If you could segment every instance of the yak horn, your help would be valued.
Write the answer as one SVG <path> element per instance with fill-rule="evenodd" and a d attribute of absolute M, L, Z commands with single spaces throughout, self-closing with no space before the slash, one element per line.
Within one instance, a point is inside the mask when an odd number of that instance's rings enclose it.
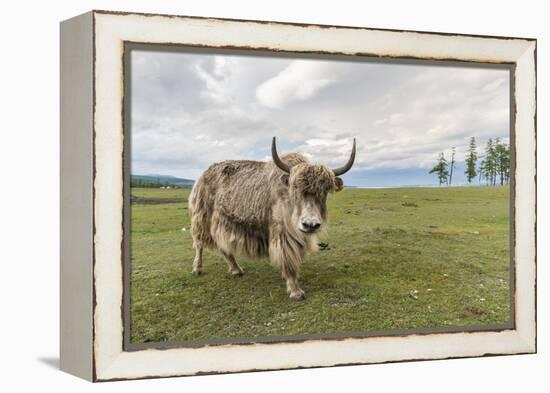
<path fill-rule="evenodd" d="M 276 137 L 273 137 L 272 142 L 272 149 L 271 147 L 272 154 L 272 158 L 275 164 L 282 170 L 287 173 L 290 173 L 290 167 L 281 160 L 277 152 L 276 143 Z"/>
<path fill-rule="evenodd" d="M 356 141 L 354 137 L 352 151 L 349 159 L 347 163 L 343 166 L 332 170 L 335 176 L 339 176 L 349 171 L 351 168 L 354 162 L 356 153 Z"/>

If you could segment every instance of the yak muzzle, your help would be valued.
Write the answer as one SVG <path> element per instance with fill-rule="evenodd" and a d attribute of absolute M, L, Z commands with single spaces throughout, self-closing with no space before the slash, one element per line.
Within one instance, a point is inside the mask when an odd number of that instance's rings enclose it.
<path fill-rule="evenodd" d="M 300 230 L 305 233 L 313 233 L 318 232 L 321 226 L 321 223 L 315 220 L 304 220 L 306 221 L 302 221 L 300 226 Z"/>

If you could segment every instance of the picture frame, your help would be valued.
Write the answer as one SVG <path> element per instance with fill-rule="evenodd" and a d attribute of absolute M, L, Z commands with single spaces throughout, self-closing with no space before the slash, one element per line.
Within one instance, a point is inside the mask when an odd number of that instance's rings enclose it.
<path fill-rule="evenodd" d="M 530 353 L 536 350 L 536 39 L 498 37 L 335 26 L 99 11 L 92 11 L 61 23 L 61 156 L 60 357 L 62 370 L 91 381 L 100 381 L 346 365 Z M 141 44 L 174 47 L 226 49 L 283 53 L 365 57 L 385 60 L 422 61 L 501 65 L 510 69 L 513 104 L 511 146 L 513 151 L 511 190 L 512 201 L 511 226 L 513 301 L 513 320 L 510 326 L 434 331 L 402 331 L 331 337 L 302 337 L 292 340 L 241 342 L 224 342 L 186 346 L 132 347 L 128 341 L 128 249 L 128 181 L 127 114 L 125 110 L 125 55 L 129 46 Z"/>

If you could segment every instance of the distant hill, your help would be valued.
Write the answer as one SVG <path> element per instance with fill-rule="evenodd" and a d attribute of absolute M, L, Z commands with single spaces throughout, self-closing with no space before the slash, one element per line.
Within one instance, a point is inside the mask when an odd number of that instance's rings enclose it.
<path fill-rule="evenodd" d="M 179 178 L 174 176 L 160 175 L 131 175 L 130 178 L 131 183 L 131 187 L 140 187 L 155 188 L 165 186 L 175 187 L 182 188 L 193 188 L 194 180 L 183 178 Z"/>

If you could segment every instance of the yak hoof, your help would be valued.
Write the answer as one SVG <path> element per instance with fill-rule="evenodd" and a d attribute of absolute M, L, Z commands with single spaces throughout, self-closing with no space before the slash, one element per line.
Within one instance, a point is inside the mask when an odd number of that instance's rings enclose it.
<path fill-rule="evenodd" d="M 192 275 L 197 277 L 201 275 L 202 275 L 203 271 L 202 273 L 202 270 L 193 270 L 192 273 Z"/>
<path fill-rule="evenodd" d="M 233 276 L 239 277 L 243 276 L 244 272 L 241 270 L 235 270 L 231 271 L 231 273 Z"/>
<path fill-rule="evenodd" d="M 305 293 L 302 291 L 301 291 L 290 295 L 290 299 L 297 301 L 302 301 L 306 299 Z"/>

